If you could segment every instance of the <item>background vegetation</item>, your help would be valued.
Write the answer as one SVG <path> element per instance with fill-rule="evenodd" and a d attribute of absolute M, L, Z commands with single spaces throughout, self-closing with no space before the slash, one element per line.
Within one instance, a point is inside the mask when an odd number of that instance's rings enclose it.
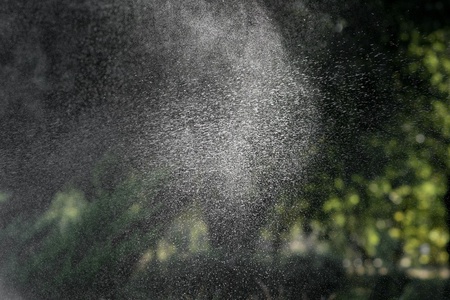
<path fill-rule="evenodd" d="M 59 8 L 50 1 L 6 1 L 1 9 L 0 75 L 4 86 L 0 91 L 5 95 L 0 112 L 0 168 L 0 270 L 7 289 L 17 290 L 25 299 L 255 299 L 317 299 L 334 296 L 338 299 L 445 299 L 449 297 L 450 157 L 450 5 L 444 1 L 276 1 L 262 1 L 283 35 L 286 48 L 294 63 L 307 56 L 313 83 L 321 92 L 320 105 L 322 130 L 316 146 L 317 157 L 308 170 L 310 175 L 298 193 L 284 195 L 268 210 L 265 223 L 259 228 L 254 249 L 229 253 L 214 248 L 208 241 L 208 226 L 196 201 L 174 207 L 167 202 L 170 176 L 162 170 L 143 172 L 134 156 L 127 153 L 127 104 L 118 99 L 105 100 L 111 95 L 139 95 L 139 83 L 121 81 L 113 75 L 132 69 L 139 75 L 143 66 L 134 65 L 126 58 L 142 54 L 141 48 L 127 54 L 120 51 L 138 42 L 139 35 L 128 36 L 130 29 L 145 26 L 132 16 L 138 1 L 112 2 L 107 11 L 78 11 L 63 0 Z M 105 109 L 110 111 L 105 119 L 97 118 L 94 125 L 79 126 L 76 135 L 69 131 L 76 124 L 85 124 L 85 116 Z M 79 160 L 75 167 L 50 158 L 59 152 Z M 156 62 L 147 78 L 154 79 L 167 57 L 151 57 Z M 92 44 L 99 50 L 86 56 L 81 52 Z M 98 127 L 100 135 L 90 136 L 87 128 Z M 68 53 L 59 53 L 55 43 L 63 44 Z M 106 71 L 111 64 L 118 73 Z M 41 77 L 47 78 L 46 86 L 41 86 Z M 112 103 L 122 109 L 113 112 Z M 114 33 L 104 38 L 100 32 Z M 57 24 L 68 24 L 63 30 Z"/>

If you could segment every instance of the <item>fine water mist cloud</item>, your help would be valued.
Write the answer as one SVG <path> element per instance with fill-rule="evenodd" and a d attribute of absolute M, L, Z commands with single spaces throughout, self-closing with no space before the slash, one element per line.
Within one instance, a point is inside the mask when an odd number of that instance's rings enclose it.
<path fill-rule="evenodd" d="M 311 87 L 307 73 L 297 61 L 295 69 L 283 45 L 282 37 L 268 13 L 255 1 L 159 1 L 131 1 L 125 4 L 114 1 L 63 3 L 56 5 L 52 1 L 24 2 L 18 6 L 10 5 L 7 24 L 19 27 L 17 41 L 11 42 L 13 34 L 5 32 L 5 40 L 11 44 L 3 75 L 10 82 L 1 89 L 7 96 L 3 101 L 3 140 L 9 141 L 0 154 L 7 159 L 1 162 L 2 188 L 13 195 L 4 212 L 12 217 L 26 211 L 45 210 L 56 192 L 69 184 L 79 186 L 89 198 L 89 175 L 96 162 L 107 153 L 118 156 L 124 174 L 132 168 L 144 174 L 160 170 L 169 174 L 171 181 L 160 197 L 174 213 L 194 201 L 199 202 L 209 223 L 212 238 L 238 241 L 258 228 L 265 211 L 283 191 L 298 188 L 305 177 L 318 125 L 317 90 Z"/>
<path fill-rule="evenodd" d="M 151 149 L 155 167 L 171 169 L 176 175 L 173 187 L 181 199 L 187 195 L 201 202 L 208 217 L 215 220 L 215 225 L 232 235 L 245 236 L 252 226 L 259 222 L 261 206 L 267 206 L 275 200 L 281 189 L 298 185 L 311 158 L 310 151 L 317 129 L 318 110 L 315 101 L 317 96 L 309 84 L 307 76 L 295 72 L 283 47 L 282 38 L 266 12 L 255 3 L 248 4 L 233 2 L 227 5 L 198 1 L 190 1 L 176 4 L 166 0 L 163 5 L 151 8 L 159 16 L 156 27 L 162 43 L 161 51 L 174 59 L 167 61 L 158 91 L 160 104 L 158 110 L 145 109 L 148 116 L 143 123 L 145 134 L 137 139 L 138 154 Z"/>

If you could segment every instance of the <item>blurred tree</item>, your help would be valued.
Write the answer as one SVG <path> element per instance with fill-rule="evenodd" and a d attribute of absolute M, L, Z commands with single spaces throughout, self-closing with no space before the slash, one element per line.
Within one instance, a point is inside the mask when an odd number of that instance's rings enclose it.
<path fill-rule="evenodd" d="M 273 230 L 285 230 L 296 221 L 302 221 L 305 235 L 313 231 L 332 241 L 333 247 L 343 253 L 355 253 L 363 258 L 379 256 L 395 264 L 404 254 L 415 263 L 444 263 L 448 257 L 444 249 L 449 239 L 446 218 L 444 196 L 448 188 L 448 143 L 449 94 L 448 67 L 449 51 L 448 29 L 449 21 L 444 12 L 449 10 L 448 4 L 441 1 L 371 1 L 363 4 L 356 1 L 285 1 L 281 3 L 266 1 L 280 24 L 292 55 L 298 59 L 310 59 L 323 95 L 321 100 L 323 132 L 319 153 L 323 154 L 320 160 L 312 169 L 313 175 L 303 189 L 303 194 L 281 203 L 278 209 L 279 225 L 272 224 Z M 313 30 L 306 29 L 311 19 L 315 19 Z M 302 57 L 308 48 L 313 49 L 308 57 Z"/>
<path fill-rule="evenodd" d="M 135 270 L 139 267 L 142 255 L 154 247 L 165 228 L 164 223 L 171 219 L 170 209 L 160 202 L 160 192 L 166 181 L 163 174 L 155 173 L 143 179 L 136 176 L 129 176 L 125 181 L 121 182 L 113 192 L 109 192 L 97 185 L 97 196 L 89 202 L 84 198 L 82 191 L 75 189 L 70 189 L 57 193 L 47 211 L 33 220 L 18 218 L 0 233 L 1 240 L 6 243 L 2 248 L 6 257 L 2 266 L 2 275 L 26 297 L 36 299 L 77 299 L 114 297 L 123 292 L 123 287 L 129 280 Z"/>

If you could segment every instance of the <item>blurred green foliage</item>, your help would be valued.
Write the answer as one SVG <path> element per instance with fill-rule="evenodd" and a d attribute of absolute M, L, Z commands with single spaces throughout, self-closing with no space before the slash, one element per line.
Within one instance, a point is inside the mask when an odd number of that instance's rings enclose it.
<path fill-rule="evenodd" d="M 445 247 L 449 241 L 449 229 L 446 220 L 448 213 L 445 201 L 450 175 L 450 71 L 450 28 L 441 8 L 449 6 L 443 2 L 371 1 L 366 5 L 351 0 L 342 5 L 336 1 L 320 1 L 315 5 L 316 15 L 329 21 L 324 28 L 316 28 L 315 36 L 325 36 L 330 45 L 325 57 L 312 53 L 320 62 L 336 59 L 331 65 L 339 68 L 325 68 L 331 78 L 322 77 L 324 128 L 323 138 L 318 143 L 324 158 L 311 168 L 313 173 L 304 187 L 302 194 L 281 200 L 274 209 L 271 222 L 264 231 L 274 244 L 280 244 L 279 239 L 288 239 L 290 228 L 300 223 L 300 234 L 326 244 L 324 248 L 347 257 L 373 260 L 379 257 L 390 270 L 397 267 L 446 266 L 449 256 Z M 294 14 L 280 23 L 288 22 L 285 35 L 290 36 L 304 24 L 306 8 L 294 5 Z M 361 71 L 362 80 L 347 81 L 344 77 Z M 378 18 L 372 24 L 359 18 Z M 290 44 L 294 57 L 298 48 Z M 353 15 L 360 9 L 362 13 L 361 17 Z M 333 24 L 342 24 L 336 32 Z M 346 51 L 358 48 L 358 52 Z"/>
<path fill-rule="evenodd" d="M 15 284 L 29 299 L 95 299 L 102 296 L 109 297 L 115 294 L 127 280 L 140 257 L 149 247 L 156 244 L 164 228 L 164 223 L 159 217 L 161 205 L 154 205 L 155 196 L 162 182 L 162 175 L 155 175 L 144 180 L 131 176 L 111 193 L 99 190 L 97 199 L 91 202 L 85 200 L 81 191 L 74 189 L 68 189 L 57 194 L 48 210 L 33 220 L 23 221 L 19 219 L 1 231 L 1 239 L 9 242 L 13 246 L 3 268 L 3 275 Z"/>

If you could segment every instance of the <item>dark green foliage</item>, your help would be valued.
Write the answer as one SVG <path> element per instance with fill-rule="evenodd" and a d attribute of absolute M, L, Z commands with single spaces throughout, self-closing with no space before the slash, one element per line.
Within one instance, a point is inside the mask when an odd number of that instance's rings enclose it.
<path fill-rule="evenodd" d="M 244 299 L 253 294 L 258 294 L 258 288 L 257 283 L 258 279 L 267 277 L 266 270 L 256 261 L 248 257 L 237 257 L 227 258 L 216 256 L 201 255 L 191 257 L 184 259 L 176 258 L 164 263 L 159 263 L 155 262 L 147 267 L 146 272 L 140 276 L 132 285 L 136 284 L 136 289 L 146 296 L 143 298 L 161 299 L 168 297 L 179 298 L 183 296 L 204 299 L 211 299 L 215 297 L 221 299 Z"/>
<path fill-rule="evenodd" d="M 6 262 L 2 272 L 30 299 L 94 299 L 102 297 L 110 297 L 116 294 L 128 280 L 131 275 L 136 263 L 144 251 L 156 243 L 164 227 L 159 216 L 164 206 L 155 204 L 158 190 L 161 186 L 161 178 L 156 177 L 145 180 L 130 179 L 119 185 L 113 193 L 100 192 L 98 198 L 90 203 L 84 202 L 78 191 L 71 190 L 57 196 L 48 212 L 31 222 L 16 222 L 0 233 L 14 245 L 6 256 Z M 18 238 L 11 235 L 16 232 L 23 232 Z M 73 206 L 70 200 L 76 198 L 74 202 L 77 206 Z"/>
<path fill-rule="evenodd" d="M 340 261 L 324 256 L 311 255 L 310 257 L 295 256 L 289 258 L 281 265 L 282 273 L 287 299 L 299 299 L 301 297 L 308 299 L 321 299 L 321 297 L 328 298 L 332 293 L 337 291 L 345 285 L 345 273 L 341 265 Z"/>
<path fill-rule="evenodd" d="M 131 282 L 127 289 L 133 299 L 180 299 L 184 297 L 188 299 L 248 299 L 252 297 L 259 299 L 300 299 L 305 296 L 309 299 L 319 299 L 323 296 L 327 297 L 336 292 L 344 285 L 344 272 L 339 262 L 330 258 L 317 256 L 303 257 L 292 257 L 280 264 L 274 262 L 270 263 L 260 261 L 252 256 L 241 254 L 233 257 L 216 255 L 206 255 L 194 256 L 184 259 L 176 258 L 164 263 L 155 262 L 146 266 L 146 271 Z"/>
<path fill-rule="evenodd" d="M 423 280 L 415 279 L 405 286 L 402 298 L 408 300 L 413 300 L 428 299 L 433 300 L 448 299 L 450 294 L 445 289 L 446 280 L 438 279 L 431 279 Z M 383 299 L 388 299 L 387 297 Z"/>
<path fill-rule="evenodd" d="M 370 296 L 370 300 L 393 299 L 398 299 L 404 292 L 405 287 L 408 283 L 410 281 L 406 274 L 398 272 L 393 272 L 392 274 L 379 276 L 375 281 L 375 285 Z"/>
<path fill-rule="evenodd" d="M 180 299 L 184 297 L 194 299 L 247 299 L 251 297 L 281 299 L 297 299 L 302 296 L 312 300 L 337 292 L 344 284 L 344 272 L 339 260 L 314 255 L 305 257 L 296 256 L 270 262 L 262 260 L 249 253 L 239 252 L 233 255 L 214 252 L 183 256 L 175 256 L 166 261 L 160 262 L 154 258 L 143 264 L 140 260 L 144 252 L 155 245 L 162 232 L 162 227 L 157 224 L 145 227 L 137 226 L 144 219 L 159 212 L 156 208 L 152 211 L 148 209 L 143 213 L 130 214 L 130 208 L 137 204 L 145 204 L 137 198 L 145 189 L 143 183 L 129 182 L 120 186 L 114 193 L 99 199 L 85 207 L 79 220 L 68 225 L 61 231 L 58 217 L 42 225 L 42 217 L 34 224 L 28 224 L 32 229 L 22 231 L 29 233 L 14 241 L 20 245 L 10 251 L 4 273 L 14 286 L 30 299 L 97 299 L 101 297 L 111 299 Z M 2 231 L 3 236 L 8 236 L 7 231 Z M 152 194 L 146 200 L 151 203 Z M 21 249 L 28 249 L 24 253 Z"/>
<path fill-rule="evenodd" d="M 445 280 L 445 281 L 443 285 L 443 295 L 442 299 L 446 300 L 450 299 L 450 279 L 449 279 Z"/>

